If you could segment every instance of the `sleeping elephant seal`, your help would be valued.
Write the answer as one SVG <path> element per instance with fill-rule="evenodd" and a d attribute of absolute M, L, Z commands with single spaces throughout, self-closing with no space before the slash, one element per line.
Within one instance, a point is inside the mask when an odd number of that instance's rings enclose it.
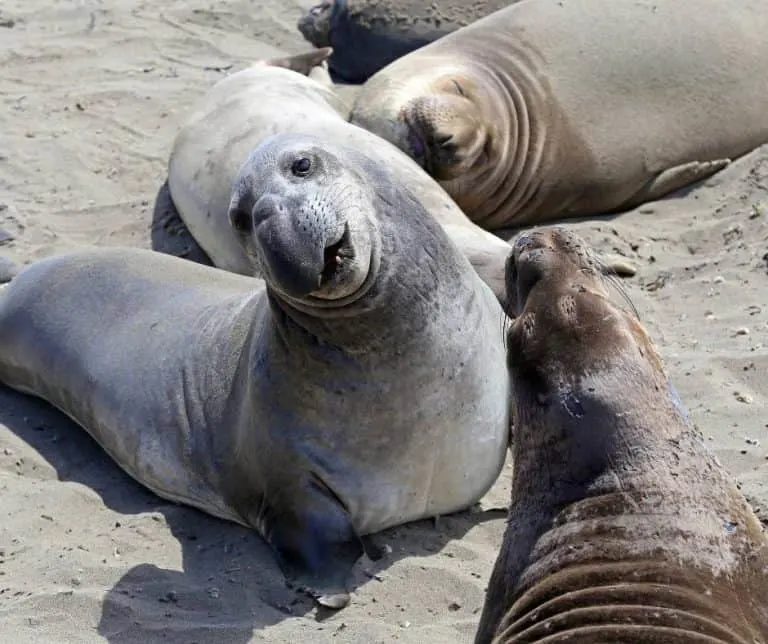
<path fill-rule="evenodd" d="M 524 0 L 463 28 L 401 58 L 371 77 L 358 93 L 350 120 L 398 145 L 438 179 L 470 219 L 489 230 L 544 222 L 553 219 L 622 211 L 708 177 L 735 158 L 768 141 L 768 75 L 764 74 L 768 51 L 768 5 L 762 0 L 742 0 L 724 7 L 722 0 L 700 0 L 694 5 L 676 0 Z"/>
<path fill-rule="evenodd" d="M 518 0 L 482 0 L 470 3 L 465 0 L 437 0 L 428 3 L 420 0 L 325 0 L 309 9 L 299 20 L 297 27 L 306 40 L 317 47 L 333 47 L 333 52 L 328 62 L 329 69 L 334 80 L 349 83 L 362 83 L 379 70 L 398 58 Z"/>
<path fill-rule="evenodd" d="M 560 228 L 547 228 L 517 238 L 507 269 L 508 299 L 514 319 L 507 336 L 508 359 L 515 403 L 512 443 L 514 470 L 508 528 L 490 582 L 476 642 L 506 644 L 517 642 L 577 643 L 630 642 L 765 644 L 768 640 L 768 538 L 741 492 L 708 449 L 690 422 L 664 370 L 660 356 L 639 320 L 610 302 L 596 261 L 580 239 Z"/>
<path fill-rule="evenodd" d="M 253 275 L 254 266 L 230 223 L 228 211 L 236 176 L 249 153 L 271 135 L 281 132 L 303 134 L 343 146 L 339 151 L 349 148 L 361 151 L 376 164 L 388 167 L 392 181 L 402 186 L 419 200 L 419 208 L 413 211 L 413 216 L 425 211 L 439 222 L 482 277 L 499 296 L 504 292 L 504 264 L 511 248 L 507 242 L 473 224 L 440 186 L 409 157 L 392 145 L 369 132 L 347 122 L 347 108 L 333 90 L 323 66 L 330 49 L 258 63 L 222 79 L 211 88 L 188 117 L 174 140 L 169 162 L 168 187 L 174 207 L 195 240 L 218 268 L 247 275 Z"/>
<path fill-rule="evenodd" d="M 83 426 L 125 471 L 158 495 L 256 529 L 272 547 L 287 578 L 336 608 L 345 605 L 348 574 L 363 551 L 360 536 L 413 520 L 461 510 L 476 502 L 495 481 L 503 464 L 509 436 L 509 387 L 497 299 L 411 193 L 397 186 L 384 167 L 363 152 L 304 136 L 281 134 L 262 144 L 249 158 L 238 177 L 230 211 L 248 257 L 262 266 L 266 282 L 154 252 L 135 249 L 98 249 L 44 259 L 18 274 L 0 300 L 0 382 L 47 400 Z"/>

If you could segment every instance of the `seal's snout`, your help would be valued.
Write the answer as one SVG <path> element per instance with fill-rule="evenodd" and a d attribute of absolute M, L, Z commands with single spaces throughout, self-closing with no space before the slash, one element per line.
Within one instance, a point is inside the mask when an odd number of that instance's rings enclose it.
<path fill-rule="evenodd" d="M 505 266 L 506 298 L 509 309 L 508 313 L 512 317 L 517 317 L 522 313 L 529 295 L 536 283 L 544 277 L 546 260 L 545 255 L 552 248 L 547 242 L 547 235 L 540 232 L 521 233 L 516 239 Z"/>
<path fill-rule="evenodd" d="M 302 215 L 301 207 L 292 208 L 268 194 L 255 205 L 253 219 L 255 223 L 254 237 L 271 279 L 279 289 L 289 295 L 300 297 L 310 294 L 332 280 L 342 263 L 343 250 L 349 239 L 348 226 L 338 224 L 332 227 L 339 229 L 335 234 L 330 231 L 327 224 Z"/>
<path fill-rule="evenodd" d="M 526 308 L 533 308 L 557 310 L 569 317 L 573 311 L 572 303 L 577 300 L 584 301 L 595 299 L 606 300 L 610 295 L 608 288 L 610 282 L 606 267 L 585 241 L 574 233 L 561 226 L 551 226 L 520 234 L 512 244 L 513 248 L 507 260 L 505 271 L 506 299 L 510 317 L 520 316 Z M 634 308 L 620 286 L 619 291 L 630 307 Z"/>
<path fill-rule="evenodd" d="M 410 101 L 401 112 L 399 118 L 405 126 L 405 143 L 408 153 L 430 174 L 439 180 L 449 180 L 461 176 L 474 164 L 485 157 L 488 141 L 488 133 L 478 116 L 474 103 L 469 99 L 456 81 L 450 83 L 451 91 L 439 91 L 423 95 Z"/>
<path fill-rule="evenodd" d="M 296 296 L 306 295 L 319 288 L 324 260 L 323 247 L 312 240 L 297 234 L 296 227 L 288 218 L 272 218 L 260 225 L 256 231 L 256 238 L 260 247 L 262 257 L 268 268 L 271 278 L 284 292 Z"/>

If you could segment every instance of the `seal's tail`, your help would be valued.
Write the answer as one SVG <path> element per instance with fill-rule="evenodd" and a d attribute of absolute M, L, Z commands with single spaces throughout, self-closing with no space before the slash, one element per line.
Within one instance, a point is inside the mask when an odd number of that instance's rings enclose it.
<path fill-rule="evenodd" d="M 326 61 L 331 55 L 334 50 L 330 47 L 324 47 L 319 49 L 313 49 L 304 53 L 295 55 L 264 60 L 253 63 L 253 66 L 263 66 L 261 65 L 280 67 L 294 71 L 308 77 L 315 68 L 327 65 Z"/>

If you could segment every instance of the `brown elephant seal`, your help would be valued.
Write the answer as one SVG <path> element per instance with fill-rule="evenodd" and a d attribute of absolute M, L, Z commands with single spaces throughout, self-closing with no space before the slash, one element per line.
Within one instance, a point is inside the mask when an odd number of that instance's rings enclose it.
<path fill-rule="evenodd" d="M 317 47 L 333 47 L 333 52 L 328 61 L 329 72 L 335 81 L 350 83 L 362 83 L 379 70 L 398 58 L 518 0 L 482 0 L 469 3 L 464 0 L 436 0 L 430 3 L 419 0 L 325 0 L 311 8 L 299 18 L 297 27 L 306 40 Z"/>
<path fill-rule="evenodd" d="M 346 122 L 347 109 L 322 73 L 329 49 L 279 59 L 263 61 L 220 80 L 207 93 L 187 118 L 175 138 L 169 162 L 168 187 L 175 208 L 194 239 L 218 268 L 251 276 L 254 268 L 229 220 L 228 212 L 236 175 L 251 151 L 272 135 L 282 132 L 304 134 L 353 149 L 360 150 L 381 165 L 388 167 L 392 180 L 414 194 L 422 207 L 441 224 L 484 280 L 499 296 L 504 290 L 504 264 L 510 248 L 508 243 L 472 223 L 442 188 L 410 158 L 394 146 L 365 130 Z M 355 203 L 350 195 L 349 207 Z"/>
<path fill-rule="evenodd" d="M 637 318 L 610 302 L 598 264 L 582 240 L 555 226 L 517 237 L 507 270 L 508 299 L 514 320 L 506 338 L 515 405 L 512 439 L 514 470 L 508 526 L 490 581 L 476 643 L 542 642 L 591 644 L 600 642 L 729 643 L 755 644 L 768 642 L 768 538 L 741 492 L 705 445 L 698 431 L 691 425 L 650 337 Z"/>
<path fill-rule="evenodd" d="M 397 60 L 369 79 L 357 94 L 350 120 L 399 146 L 437 178 L 471 220 L 490 230 L 563 218 L 621 211 L 660 197 L 713 174 L 733 159 L 768 141 L 768 78 L 764 72 L 768 53 L 768 7 L 763 0 L 743 0 L 724 9 L 721 0 L 699 0 L 694 7 L 678 0 L 524 0 L 459 30 Z"/>
<path fill-rule="evenodd" d="M 82 425 L 125 471 L 157 494 L 256 529 L 272 547 L 287 578 L 336 608 L 347 603 L 347 575 L 362 552 L 360 536 L 416 519 L 458 511 L 476 502 L 495 481 L 504 461 L 509 431 L 509 388 L 498 304 L 493 294 L 414 196 L 394 182 L 387 169 L 363 152 L 302 135 L 279 134 L 252 152 L 237 179 L 230 212 L 247 256 L 262 267 L 266 282 L 151 251 L 135 249 L 98 249 L 44 259 L 19 273 L 0 299 L 0 383 L 45 399 Z"/>

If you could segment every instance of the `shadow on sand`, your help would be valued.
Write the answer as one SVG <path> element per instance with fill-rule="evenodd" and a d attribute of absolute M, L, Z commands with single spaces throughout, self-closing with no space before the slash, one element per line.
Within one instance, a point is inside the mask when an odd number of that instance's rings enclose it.
<path fill-rule="evenodd" d="M 159 498 L 124 473 L 85 431 L 48 404 L 0 385 L 0 422 L 33 448 L 55 469 L 59 480 L 79 483 L 95 491 L 107 507 L 122 514 L 159 513 L 180 545 L 183 571 L 163 569 L 149 562 L 130 568 L 106 595 L 97 632 L 113 644 L 154 641 L 194 643 L 225 642 L 232 644 L 250 642 L 255 631 L 290 617 L 304 615 L 315 609 L 312 600 L 289 589 L 268 546 L 253 531 Z M 366 583 L 377 583 L 374 576 L 401 558 L 433 555 L 480 523 L 505 516 L 503 510 L 469 511 L 442 517 L 437 525 L 432 521 L 421 521 L 388 530 L 373 537 L 376 542 L 390 544 L 392 552 L 375 563 L 363 558 L 355 568 L 351 589 Z M 318 609 L 315 617 L 320 622 L 331 613 Z"/>

